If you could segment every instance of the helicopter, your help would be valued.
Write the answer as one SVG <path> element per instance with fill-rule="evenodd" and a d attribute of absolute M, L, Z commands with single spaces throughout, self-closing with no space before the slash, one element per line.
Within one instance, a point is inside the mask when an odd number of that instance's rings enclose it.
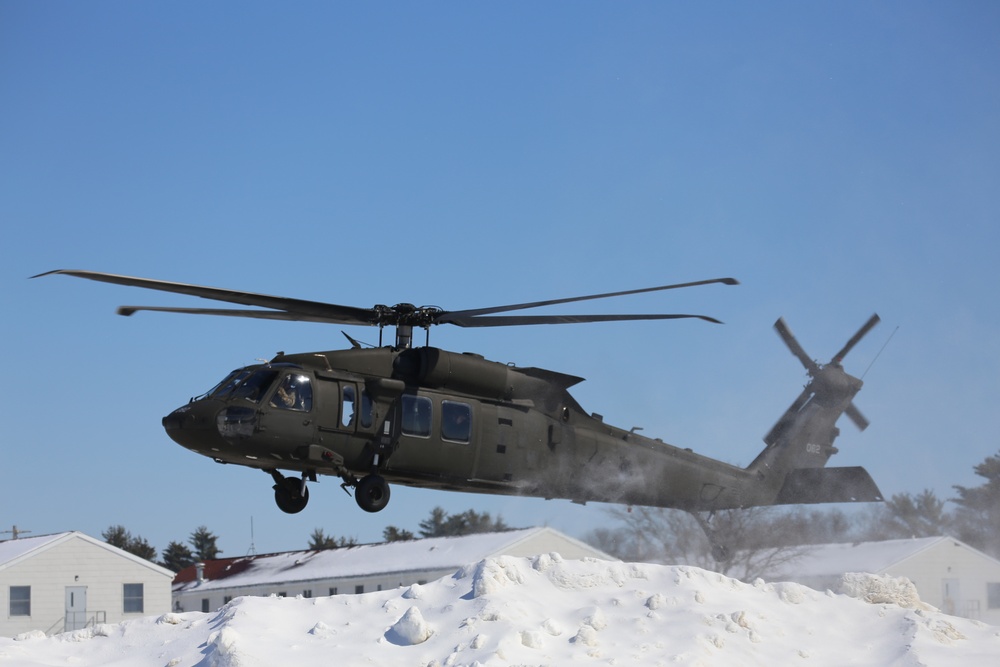
<path fill-rule="evenodd" d="M 586 412 L 568 391 L 584 378 L 549 370 L 498 363 L 477 354 L 451 352 L 428 345 L 431 326 L 488 327 L 693 318 L 720 325 L 720 320 L 704 315 L 676 314 L 528 315 L 508 313 L 547 306 L 714 284 L 737 285 L 734 278 L 720 278 L 584 296 L 454 311 L 404 303 L 363 308 L 91 271 L 56 270 L 34 276 L 60 275 L 186 295 L 252 307 L 236 309 L 121 306 L 117 313 L 126 316 L 145 311 L 379 327 L 379 346 L 364 346 L 346 333 L 350 349 L 275 355 L 271 360 L 234 370 L 210 390 L 163 417 L 163 427 L 173 441 L 218 463 L 254 467 L 271 475 L 276 505 L 285 513 L 300 513 L 309 501 L 309 485 L 322 475 L 337 477 L 362 510 L 374 513 L 388 506 L 392 484 L 433 489 L 682 509 L 694 515 L 708 537 L 716 559 L 726 560 L 729 550 L 710 525 L 715 511 L 771 505 L 882 501 L 882 493 L 863 467 L 826 467 L 840 429 L 835 425 L 843 413 L 862 431 L 869 423 L 852 401 L 864 383 L 843 370 L 843 358 L 880 320 L 874 314 L 825 365 L 811 359 L 780 317 L 774 325 L 782 340 L 805 368 L 810 380 L 764 438 L 765 447 L 745 469 L 605 423 L 600 415 Z M 413 346 L 414 328 L 426 330 L 426 345 Z M 395 329 L 395 342 L 383 346 L 382 333 L 387 326 Z"/>

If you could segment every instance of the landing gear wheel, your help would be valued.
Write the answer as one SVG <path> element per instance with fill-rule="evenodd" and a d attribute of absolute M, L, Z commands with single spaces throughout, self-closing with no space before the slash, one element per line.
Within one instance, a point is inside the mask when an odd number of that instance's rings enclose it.
<path fill-rule="evenodd" d="M 301 512 L 307 505 L 309 498 L 309 492 L 302 479 L 287 477 L 282 479 L 274 485 L 275 497 L 275 501 L 280 510 L 286 513 L 293 514 Z"/>
<path fill-rule="evenodd" d="M 360 508 L 371 513 L 378 512 L 385 508 L 389 501 L 390 497 L 390 488 L 385 479 L 378 475 L 374 474 L 369 474 L 358 482 L 355 492 L 355 499 Z"/>

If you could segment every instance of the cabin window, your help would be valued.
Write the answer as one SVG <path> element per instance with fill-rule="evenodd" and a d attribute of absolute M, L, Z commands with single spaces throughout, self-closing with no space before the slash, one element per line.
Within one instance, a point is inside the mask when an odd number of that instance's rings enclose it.
<path fill-rule="evenodd" d="M 141 583 L 127 583 L 123 585 L 123 613 L 144 613 L 144 585 Z"/>
<path fill-rule="evenodd" d="M 371 428 L 373 421 L 373 405 L 370 397 L 366 391 L 361 391 L 361 426 L 365 428 Z"/>
<path fill-rule="evenodd" d="M 341 425 L 345 427 L 353 426 L 355 420 L 356 402 L 356 390 L 354 386 L 344 384 L 342 390 L 342 398 Z"/>
<path fill-rule="evenodd" d="M 310 381 L 306 375 L 298 374 L 288 374 L 282 378 L 269 403 L 273 407 L 282 409 L 306 412 L 310 411 L 312 407 L 312 389 Z"/>
<path fill-rule="evenodd" d="M 341 427 L 348 428 L 354 428 L 357 412 L 357 390 L 354 384 L 343 384 L 341 394 L 342 398 L 341 413 Z M 362 391 L 360 405 L 360 425 L 364 428 L 370 428 L 372 424 L 373 405 L 366 391 Z"/>
<path fill-rule="evenodd" d="M 9 616 L 31 616 L 31 586 L 10 586 L 9 593 Z"/>
<path fill-rule="evenodd" d="M 402 431 L 404 435 L 424 437 L 429 437 L 431 432 L 431 422 L 432 406 L 430 398 L 410 395 L 401 396 L 402 404 Z"/>
<path fill-rule="evenodd" d="M 443 439 L 461 443 L 469 443 L 471 439 L 471 421 L 472 413 L 470 404 L 445 400 L 441 405 L 441 434 Z"/>

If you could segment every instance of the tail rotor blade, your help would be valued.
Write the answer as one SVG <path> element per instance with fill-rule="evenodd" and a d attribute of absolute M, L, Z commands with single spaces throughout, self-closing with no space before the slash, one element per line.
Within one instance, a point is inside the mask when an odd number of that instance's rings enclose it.
<path fill-rule="evenodd" d="M 856 407 L 853 402 L 852 402 L 845 411 L 845 414 L 849 417 L 859 430 L 864 431 L 870 423 Z"/>
<path fill-rule="evenodd" d="M 850 350 L 875 326 L 881 321 L 877 314 L 874 314 L 854 335 L 837 354 L 833 357 L 832 362 L 841 363 L 843 359 Z"/>
<path fill-rule="evenodd" d="M 812 359 L 807 354 L 795 338 L 782 317 L 775 322 L 774 326 L 779 335 L 793 354 L 797 357 L 810 374 L 818 372 L 819 368 L 818 364 Z"/>

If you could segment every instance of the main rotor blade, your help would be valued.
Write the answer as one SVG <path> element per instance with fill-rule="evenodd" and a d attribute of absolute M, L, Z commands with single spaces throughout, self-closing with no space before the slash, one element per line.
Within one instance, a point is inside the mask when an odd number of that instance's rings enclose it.
<path fill-rule="evenodd" d="M 819 371 L 819 365 L 812 359 L 807 354 L 795 338 L 782 317 L 773 324 L 779 335 L 791 351 L 800 361 L 811 375 Z"/>
<path fill-rule="evenodd" d="M 334 320 L 328 317 L 312 316 L 292 311 L 270 310 L 216 309 L 137 306 L 122 306 L 117 309 L 117 314 L 124 316 L 130 316 L 137 312 L 157 312 L 236 317 L 272 320 L 343 324 L 349 325 L 358 323 L 356 321 Z"/>
<path fill-rule="evenodd" d="M 719 278 L 685 283 L 590 295 L 492 307 L 457 311 L 445 312 L 435 319 L 439 322 L 443 320 L 453 323 L 458 319 L 504 312 L 583 301 L 674 289 L 717 283 L 729 285 L 735 285 L 739 284 L 735 278 Z"/>
<path fill-rule="evenodd" d="M 67 275 L 96 281 L 194 296 L 208 299 L 249 306 L 258 306 L 310 318 L 314 321 L 341 324 L 375 325 L 379 322 L 373 310 L 290 298 L 264 295 L 247 292 L 150 279 L 87 271 L 71 270 L 56 270 L 34 276 L 34 278 L 55 274 Z M 259 315 L 239 315 L 246 317 L 259 317 Z M 198 309 L 192 309 L 184 312 L 193 312 Z M 271 319 L 283 319 L 278 317 Z"/>
<path fill-rule="evenodd" d="M 462 327 L 493 327 L 535 325 L 542 324 L 566 324 L 623 321 L 658 320 L 692 318 L 702 319 L 709 322 L 722 324 L 719 320 L 707 316 L 682 314 L 620 314 L 598 315 L 560 315 L 477 317 L 455 317 L 446 313 L 442 318 L 435 320 L 437 324 L 449 323 Z"/>
<path fill-rule="evenodd" d="M 874 314 L 854 335 L 836 355 L 832 359 L 833 362 L 840 363 L 849 351 L 875 326 L 881 321 L 877 314 Z"/>

